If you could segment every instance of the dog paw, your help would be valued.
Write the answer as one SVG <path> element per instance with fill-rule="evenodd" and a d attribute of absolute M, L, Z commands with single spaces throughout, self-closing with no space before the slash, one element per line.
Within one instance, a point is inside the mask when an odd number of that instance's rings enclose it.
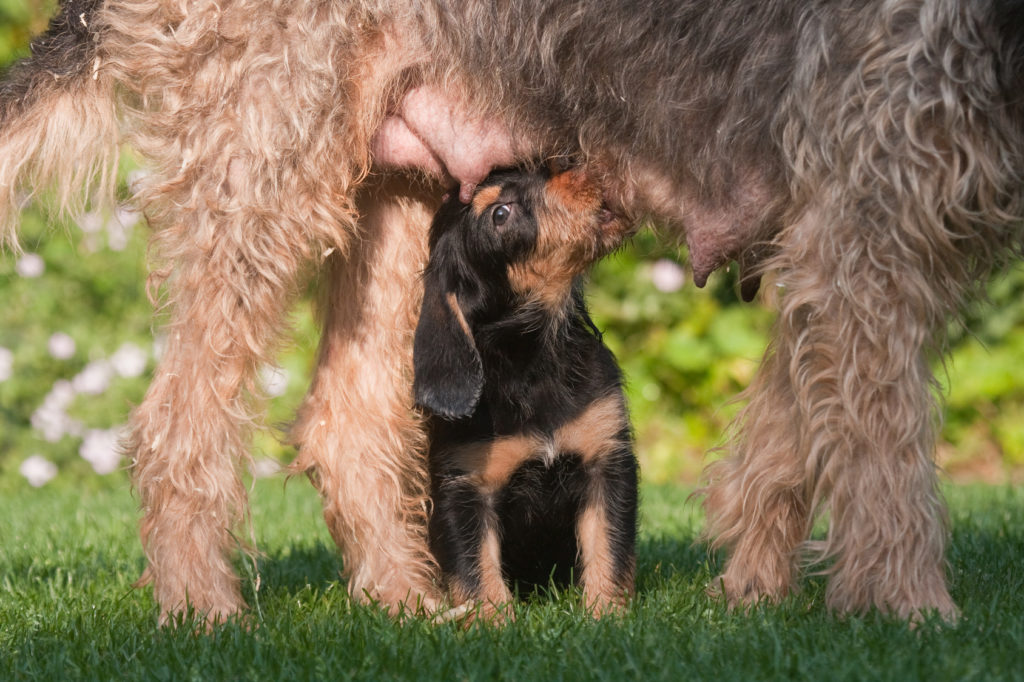
<path fill-rule="evenodd" d="M 705 592 L 709 597 L 719 599 L 724 598 L 729 608 L 745 610 L 762 603 L 776 604 L 786 595 L 787 590 L 779 586 L 769 586 L 763 581 L 755 577 L 739 580 L 727 574 L 722 574 L 715 579 L 706 587 Z"/>
<path fill-rule="evenodd" d="M 510 602 L 498 604 L 488 601 L 481 600 L 464 603 L 436 614 L 433 619 L 434 624 L 440 624 L 450 622 L 456 622 L 466 629 L 477 623 L 498 627 L 515 621 L 515 614 Z"/>

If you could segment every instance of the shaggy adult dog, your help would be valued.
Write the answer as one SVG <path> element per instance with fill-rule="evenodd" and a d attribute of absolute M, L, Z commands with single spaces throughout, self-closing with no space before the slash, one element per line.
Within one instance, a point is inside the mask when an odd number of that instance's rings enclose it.
<path fill-rule="evenodd" d="M 590 318 L 583 297 L 581 276 L 596 259 L 621 244 L 630 227 L 603 208 L 601 188 L 577 169 L 560 172 L 508 170 L 491 173 L 478 188 L 468 206 L 453 196 L 443 204 L 432 224 L 421 312 L 414 337 L 414 397 L 427 410 L 432 510 L 429 522 L 429 542 L 456 610 L 469 609 L 470 616 L 505 617 L 512 595 L 507 582 L 528 587 L 580 580 L 585 606 L 596 615 L 622 607 L 633 592 L 637 506 L 637 466 L 619 367 Z"/>
<path fill-rule="evenodd" d="M 12 69 L 0 90 L 0 206 L 8 242 L 24 192 L 54 185 L 60 204 L 73 208 L 82 186 L 108 197 L 119 141 L 130 143 L 153 171 L 134 195 L 154 229 L 154 280 L 171 312 L 169 342 L 144 402 L 133 412 L 129 452 L 144 511 L 141 534 L 162 614 L 193 606 L 214 620 L 242 609 L 229 529 L 245 516 L 246 494 L 236 471 L 255 415 L 253 372 L 270 354 L 303 265 L 323 261 L 327 275 L 319 367 L 293 434 L 300 448 L 296 469 L 307 470 L 323 495 L 326 521 L 343 551 L 350 590 L 393 606 L 418 595 L 433 599 L 435 569 L 426 547 L 426 479 L 421 421 L 411 407 L 410 354 L 429 219 L 440 189 L 373 170 L 412 166 L 459 184 L 464 198 L 491 167 L 530 157 L 566 153 L 602 175 L 609 203 L 633 218 L 648 214 L 685 239 L 697 284 L 730 258 L 742 265 L 744 295 L 753 295 L 761 274 L 771 272 L 780 291 L 775 332 L 724 460 L 711 468 L 705 501 L 709 536 L 730 553 L 719 583 L 733 604 L 780 598 L 792 588 L 805 549 L 828 562 L 827 604 L 841 611 L 878 607 L 906 616 L 927 608 L 954 614 L 944 575 L 945 531 L 933 457 L 936 397 L 928 360 L 942 351 L 947 324 L 990 274 L 1021 251 L 1024 196 L 1024 4 L 1019 0 L 518 0 L 69 0 L 28 59 Z M 814 516 L 829 511 L 830 529 L 823 543 L 804 545 Z"/>

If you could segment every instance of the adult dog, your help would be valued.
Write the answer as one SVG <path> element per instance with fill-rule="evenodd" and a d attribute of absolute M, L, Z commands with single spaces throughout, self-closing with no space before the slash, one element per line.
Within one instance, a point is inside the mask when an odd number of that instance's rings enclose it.
<path fill-rule="evenodd" d="M 253 415 L 253 371 L 271 352 L 299 273 L 309 261 L 326 264 L 324 330 L 316 376 L 295 429 L 299 468 L 308 471 L 323 495 L 327 522 L 343 553 L 351 591 L 396 606 L 411 597 L 434 595 L 434 567 L 424 543 L 426 483 L 421 422 L 410 406 L 410 352 L 429 215 L 439 199 L 438 187 L 372 171 L 413 166 L 469 192 L 491 167 L 530 157 L 568 154 L 603 175 L 610 204 L 633 218 L 649 214 L 685 239 L 697 284 L 730 258 L 740 261 L 744 296 L 753 296 L 762 273 L 771 272 L 780 286 L 778 323 L 725 459 L 711 469 L 705 502 L 709 535 L 731 552 L 719 584 L 733 604 L 784 596 L 791 587 L 813 517 L 827 507 L 831 528 L 814 555 L 830 559 L 827 604 L 840 611 L 878 607 L 906 616 L 925 609 L 954 614 L 944 575 L 945 529 L 932 456 L 936 404 L 928 359 L 942 350 L 946 324 L 986 278 L 1021 249 L 1024 206 L 1024 4 L 1019 0 L 605 0 L 331 0 L 69 0 L 27 60 L 13 68 L 0 90 L 0 206 L 8 242 L 23 191 L 55 184 L 61 204 L 72 209 L 83 185 L 107 197 L 119 141 L 128 141 L 153 171 L 135 195 L 154 230 L 158 284 L 171 312 L 169 343 L 144 402 L 134 411 L 129 451 L 144 510 L 142 537 L 158 601 L 165 616 L 191 605 L 216 620 L 244 607 L 230 559 L 231 529 L 245 514 L 246 496 L 236 471 Z"/>

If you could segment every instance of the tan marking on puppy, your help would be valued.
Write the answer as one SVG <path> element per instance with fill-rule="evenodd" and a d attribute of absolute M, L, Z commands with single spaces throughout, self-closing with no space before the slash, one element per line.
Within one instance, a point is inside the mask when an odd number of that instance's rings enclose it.
<path fill-rule="evenodd" d="M 545 186 L 546 194 L 549 201 L 553 200 L 572 213 L 586 214 L 594 213 L 600 209 L 602 201 L 602 193 L 598 186 L 584 170 L 577 168 L 552 176 Z"/>
<path fill-rule="evenodd" d="M 508 275 L 511 285 L 516 292 L 539 302 L 547 309 L 557 310 L 569 295 L 573 281 L 594 262 L 617 246 L 629 231 L 626 223 L 616 218 L 609 218 L 603 209 L 601 188 L 583 170 L 575 169 L 554 176 L 545 184 L 544 199 L 536 211 L 537 237 L 533 255 L 528 262 L 510 266 Z"/>
<path fill-rule="evenodd" d="M 501 186 L 495 185 L 481 189 L 474 197 L 471 204 L 475 217 L 480 217 L 488 207 L 497 200 L 501 192 Z"/>
<path fill-rule="evenodd" d="M 604 505 L 599 503 L 587 507 L 581 514 L 577 524 L 577 530 L 582 568 L 581 582 L 583 587 L 585 605 L 595 617 L 624 608 L 629 595 L 632 591 L 632 584 L 624 586 L 616 584 L 613 562 L 608 540 L 609 526 L 606 518 Z"/>
<path fill-rule="evenodd" d="M 531 300 L 539 302 L 545 309 L 555 311 L 559 309 L 570 294 L 573 281 L 581 271 L 562 262 L 561 254 L 555 253 L 543 258 L 535 258 L 526 263 L 515 264 L 509 267 L 508 274 L 510 284 L 513 290 Z"/>
<path fill-rule="evenodd" d="M 567 214 L 569 223 L 564 227 L 582 232 L 583 243 L 590 244 L 598 252 L 590 255 L 591 261 L 606 254 L 614 249 L 627 237 L 635 231 L 638 215 L 626 216 L 621 207 L 613 213 L 608 209 L 605 200 L 608 193 L 605 186 L 610 180 L 604 177 L 601 183 L 590 173 L 577 169 L 554 177 L 546 185 L 547 204 Z"/>
<path fill-rule="evenodd" d="M 600 254 L 595 253 L 598 243 L 600 215 L 602 207 L 601 189 L 581 170 L 576 169 L 553 176 L 545 185 L 543 205 L 538 208 L 537 216 L 538 224 L 537 249 L 539 254 L 561 251 L 578 256 L 567 264 L 582 270 Z"/>
<path fill-rule="evenodd" d="M 458 302 L 455 292 L 448 292 L 446 295 L 446 301 L 461 328 L 468 338 L 473 342 L 473 334 Z"/>
<path fill-rule="evenodd" d="M 467 627 L 480 618 L 496 625 L 513 618 L 513 612 L 511 608 L 512 594 L 505 584 L 501 570 L 500 540 L 494 527 L 488 527 L 481 541 L 479 561 L 478 566 L 479 586 L 476 590 L 455 579 L 450 586 L 452 598 L 458 608 L 452 610 L 452 616 L 460 619 L 463 626 Z"/>
<path fill-rule="evenodd" d="M 512 436 L 463 446 L 452 453 L 452 459 L 456 466 L 468 472 L 473 480 L 474 484 L 485 491 L 493 491 L 504 485 L 516 469 L 525 461 L 536 456 L 542 450 L 543 444 L 538 438 L 526 436 Z"/>
<path fill-rule="evenodd" d="M 559 452 L 574 452 L 579 454 L 584 462 L 589 462 L 605 454 L 619 443 L 618 437 L 625 420 L 624 409 L 619 396 L 609 396 L 593 403 L 577 418 L 556 430 L 554 437 L 555 446 Z"/>
<path fill-rule="evenodd" d="M 505 583 L 502 574 L 500 540 L 496 530 L 492 527 L 488 527 L 481 545 L 480 556 L 480 573 L 481 595 L 485 603 L 485 607 L 489 605 L 494 608 L 500 610 L 511 601 L 512 595 Z"/>

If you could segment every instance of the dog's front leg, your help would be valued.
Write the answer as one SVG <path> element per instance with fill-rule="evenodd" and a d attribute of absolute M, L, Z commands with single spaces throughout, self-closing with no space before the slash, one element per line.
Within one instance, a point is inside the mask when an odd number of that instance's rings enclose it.
<path fill-rule="evenodd" d="M 489 493 L 481 490 L 462 473 L 450 472 L 435 476 L 434 492 L 434 507 L 430 522 L 431 545 L 446 577 L 452 600 L 457 608 L 451 612 L 453 616 L 465 613 L 468 623 L 479 616 L 487 620 L 499 621 L 512 615 L 510 605 L 513 596 L 503 580 L 499 522 Z"/>
<path fill-rule="evenodd" d="M 637 471 L 636 462 L 627 441 L 623 440 L 610 452 L 603 454 L 588 466 L 589 477 L 576 530 L 582 569 L 581 580 L 586 607 L 596 616 L 623 609 L 634 590 L 636 525 L 637 519 Z"/>
<path fill-rule="evenodd" d="M 425 448 L 421 420 L 412 408 L 412 341 L 421 295 L 420 273 L 426 260 L 426 243 L 430 218 L 438 194 L 396 177 L 364 187 L 359 200 L 361 238 L 354 242 L 346 256 L 332 255 L 323 303 L 323 332 L 315 378 L 292 435 L 301 449 L 293 469 L 308 472 L 322 494 L 327 526 L 343 553 L 350 591 L 357 598 L 380 602 L 390 610 L 432 608 L 437 595 L 436 570 L 426 544 L 426 520 L 428 499 Z"/>
<path fill-rule="evenodd" d="M 582 573 L 580 577 L 586 606 L 595 616 L 623 608 L 633 593 L 635 568 L 635 543 L 637 530 L 638 472 L 625 405 L 621 393 L 616 393 L 592 403 L 582 414 L 556 431 L 555 438 L 559 451 L 577 454 L 581 459 L 585 478 L 575 530 Z"/>

